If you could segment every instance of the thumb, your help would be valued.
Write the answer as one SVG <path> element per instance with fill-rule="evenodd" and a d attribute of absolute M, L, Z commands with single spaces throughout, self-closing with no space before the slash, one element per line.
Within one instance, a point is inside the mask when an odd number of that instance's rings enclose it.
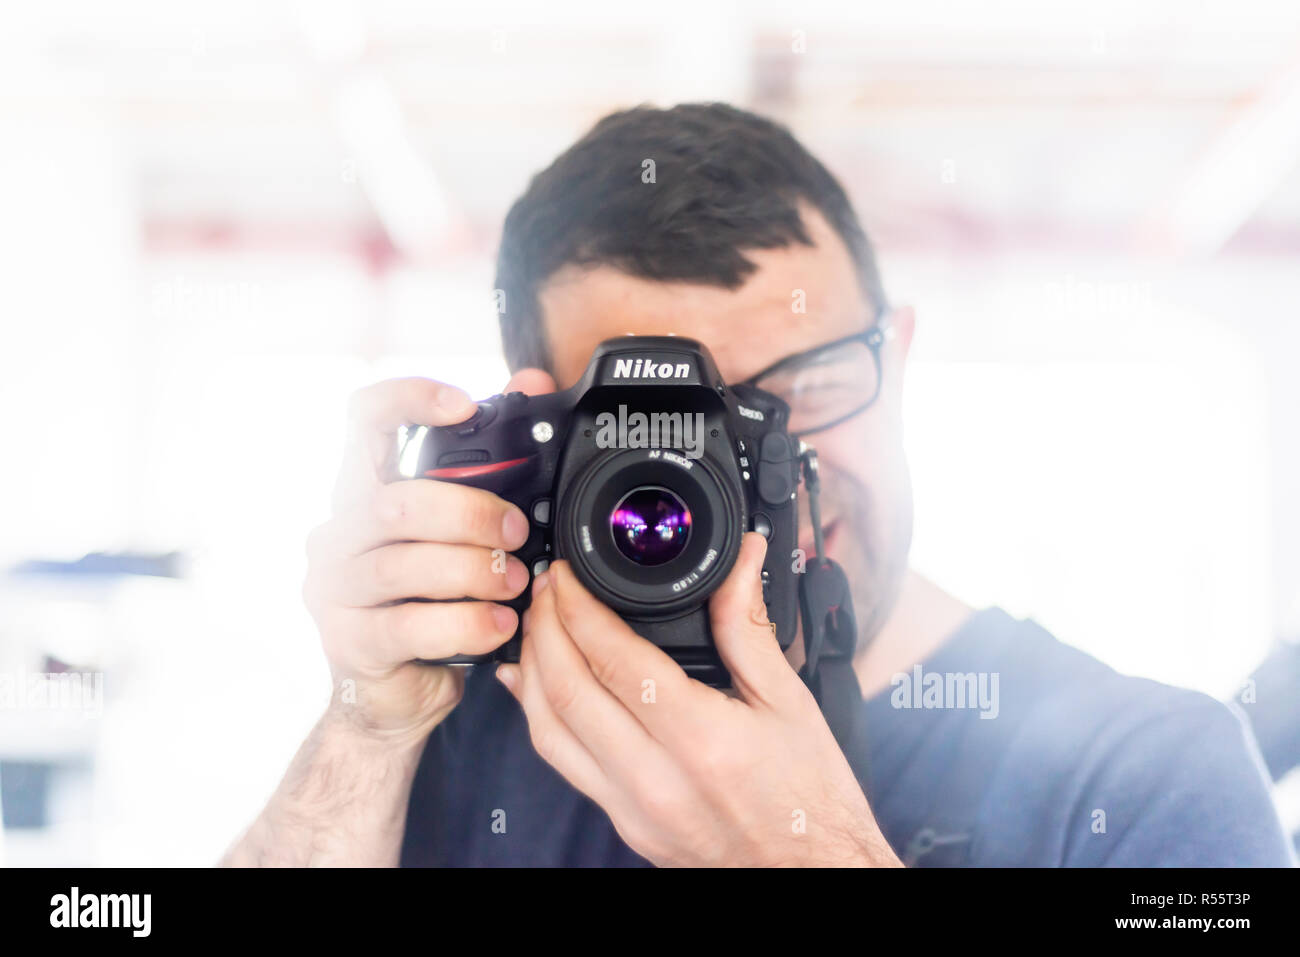
<path fill-rule="evenodd" d="M 796 684 L 802 686 L 783 654 L 768 618 L 762 596 L 761 577 L 767 545 L 762 535 L 751 532 L 744 535 L 737 560 L 727 578 L 710 599 L 709 610 L 712 635 L 720 657 L 730 673 L 737 692 L 749 704 L 774 706 L 782 699 L 785 691 Z"/>
<path fill-rule="evenodd" d="M 557 390 L 556 382 L 550 374 L 542 369 L 529 367 L 519 370 L 512 375 L 502 392 L 508 393 L 515 391 L 520 391 L 530 396 L 551 393 Z"/>

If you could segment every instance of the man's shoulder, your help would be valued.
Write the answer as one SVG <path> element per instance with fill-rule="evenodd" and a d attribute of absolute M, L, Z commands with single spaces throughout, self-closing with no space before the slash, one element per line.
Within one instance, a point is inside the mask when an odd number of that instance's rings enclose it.
<path fill-rule="evenodd" d="M 1240 728 L 1239 720 L 1225 704 L 1203 693 L 1121 673 L 1086 652 L 1062 642 L 1035 621 L 1016 619 L 1000 609 L 989 609 L 984 627 L 1003 634 L 987 666 L 1000 668 L 1000 685 L 1004 688 L 1002 713 L 1009 717 L 1026 740 L 1044 737 L 1055 740 L 1072 728 L 1067 738 L 1082 740 L 1135 730 L 1152 721 L 1170 720 L 1195 725 L 1202 723 Z M 976 638 L 973 654 L 979 657 L 981 644 Z"/>
<path fill-rule="evenodd" d="M 951 687 L 976 689 L 981 699 L 973 699 L 983 719 L 998 719 L 987 728 L 1007 741 L 1040 742 L 1058 752 L 1064 746 L 1095 741 L 1099 735 L 1136 728 L 1149 721 L 1171 717 L 1185 722 L 1237 723 L 1229 708 L 1207 695 L 1144 678 L 1125 675 L 1076 647 L 1063 643 L 1035 621 L 1016 618 L 998 607 L 977 612 L 938 652 L 906 674 L 895 675 L 891 700 L 893 707 L 962 707 L 961 701 L 953 702 Z M 940 697 L 926 703 L 918 695 L 929 687 Z"/>
<path fill-rule="evenodd" d="M 1078 649 L 1063 643 L 1033 621 L 1020 621 L 997 609 L 981 613 L 963 648 L 954 648 L 958 662 L 998 670 L 997 718 L 974 735 L 989 761 L 988 784 L 979 807 L 974 856 L 988 863 L 1024 863 L 1024 848 L 1037 848 L 1037 863 L 1087 864 L 1286 864 L 1289 857 L 1252 736 L 1239 712 L 1205 694 L 1123 674 Z"/>
<path fill-rule="evenodd" d="M 1010 743 L 1028 754 L 1056 753 L 1077 761 L 1095 760 L 1130 747 L 1165 729 L 1174 729 L 1190 744 L 1203 737 L 1234 740 L 1247 747 L 1253 743 L 1244 717 L 1228 705 L 1204 693 L 1122 673 L 1081 650 L 1061 641 L 1033 620 L 1018 620 L 999 610 L 994 610 L 1006 635 L 996 666 L 1001 668 L 1001 715 L 1008 719 Z"/>

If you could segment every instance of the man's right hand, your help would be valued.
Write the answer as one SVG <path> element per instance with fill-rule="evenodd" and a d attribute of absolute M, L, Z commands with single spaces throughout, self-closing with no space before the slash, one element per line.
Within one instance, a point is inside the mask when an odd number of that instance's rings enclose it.
<path fill-rule="evenodd" d="M 413 660 L 490 652 L 514 635 L 517 613 L 498 602 L 517 596 L 529 582 L 527 568 L 508 551 L 522 546 L 530 527 L 519 508 L 482 489 L 419 478 L 389 482 L 398 428 L 404 425 L 450 425 L 467 419 L 476 404 L 460 389 L 427 379 L 409 378 L 386 381 L 359 391 L 352 397 L 346 455 L 334 490 L 332 519 L 314 530 L 308 541 L 309 566 L 303 589 L 304 600 L 318 626 L 335 685 L 331 711 L 346 716 L 358 731 L 398 745 L 418 743 L 454 708 L 464 687 L 460 669 L 419 664 Z M 536 394 L 555 390 L 548 374 L 529 368 L 514 375 L 505 389 Z M 467 599 L 476 601 L 418 602 L 409 599 Z"/>
<path fill-rule="evenodd" d="M 267 806 L 222 859 L 226 865 L 398 865 L 411 787 L 425 736 L 456 706 L 464 686 L 458 668 L 416 664 L 415 660 L 490 652 L 514 634 L 517 615 L 497 602 L 516 596 L 527 585 L 528 573 L 513 555 L 494 565 L 494 550 L 519 548 L 529 532 L 520 510 L 485 490 L 422 479 L 387 482 L 400 425 L 452 425 L 470 416 L 476 406 L 463 391 L 424 378 L 388 381 L 360 391 L 353 399 L 347 450 L 335 491 L 332 518 L 311 534 L 304 599 L 317 622 L 336 686 L 330 706 L 299 750 Z M 517 373 L 505 389 L 537 394 L 555 389 L 548 374 L 531 368 Z M 408 600 L 462 598 L 478 600 L 446 603 Z"/>

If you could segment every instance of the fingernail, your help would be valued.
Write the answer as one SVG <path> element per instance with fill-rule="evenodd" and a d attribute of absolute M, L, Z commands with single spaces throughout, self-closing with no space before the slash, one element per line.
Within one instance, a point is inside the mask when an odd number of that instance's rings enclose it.
<path fill-rule="evenodd" d="M 514 692 L 517 687 L 517 676 L 514 672 L 514 669 L 502 664 L 497 669 L 495 673 L 499 681 L 511 691 Z"/>
<path fill-rule="evenodd" d="M 542 572 L 535 577 L 533 583 L 533 591 L 534 595 L 540 594 L 549 584 L 550 576 L 550 572 Z"/>
<path fill-rule="evenodd" d="M 454 387 L 447 386 L 442 388 L 439 392 L 437 400 L 439 407 L 445 412 L 454 414 L 469 411 L 469 407 L 474 405 L 473 400 L 463 391 Z"/>
<path fill-rule="evenodd" d="M 513 633 L 516 626 L 517 618 L 516 613 L 511 609 L 505 606 L 497 605 L 492 609 L 492 617 L 500 633 Z"/>
<path fill-rule="evenodd" d="M 529 529 L 529 524 L 523 513 L 516 508 L 512 507 L 507 512 L 503 520 L 502 529 L 506 546 L 513 549 L 522 546 L 528 537 Z"/>
<path fill-rule="evenodd" d="M 517 595 L 524 589 L 528 582 L 529 577 L 527 569 L 522 562 L 512 557 L 507 563 L 506 582 L 511 595 Z"/>

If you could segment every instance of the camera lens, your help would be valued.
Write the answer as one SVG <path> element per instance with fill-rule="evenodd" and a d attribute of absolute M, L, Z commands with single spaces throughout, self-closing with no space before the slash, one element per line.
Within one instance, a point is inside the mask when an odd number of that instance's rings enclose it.
<path fill-rule="evenodd" d="M 657 566 L 672 560 L 682 553 L 690 536 L 692 515 L 679 496 L 667 489 L 659 486 L 645 486 L 632 490 L 620 500 L 610 514 L 609 523 L 616 547 L 625 557 L 643 566 Z"/>
<path fill-rule="evenodd" d="M 711 594 L 733 566 L 747 520 L 742 487 L 705 455 L 697 459 L 661 454 L 659 450 L 624 449 L 592 459 L 576 469 L 572 478 L 558 480 L 555 510 L 554 556 L 573 562 L 573 571 L 597 599 L 630 620 L 672 620 L 694 610 Z"/>

